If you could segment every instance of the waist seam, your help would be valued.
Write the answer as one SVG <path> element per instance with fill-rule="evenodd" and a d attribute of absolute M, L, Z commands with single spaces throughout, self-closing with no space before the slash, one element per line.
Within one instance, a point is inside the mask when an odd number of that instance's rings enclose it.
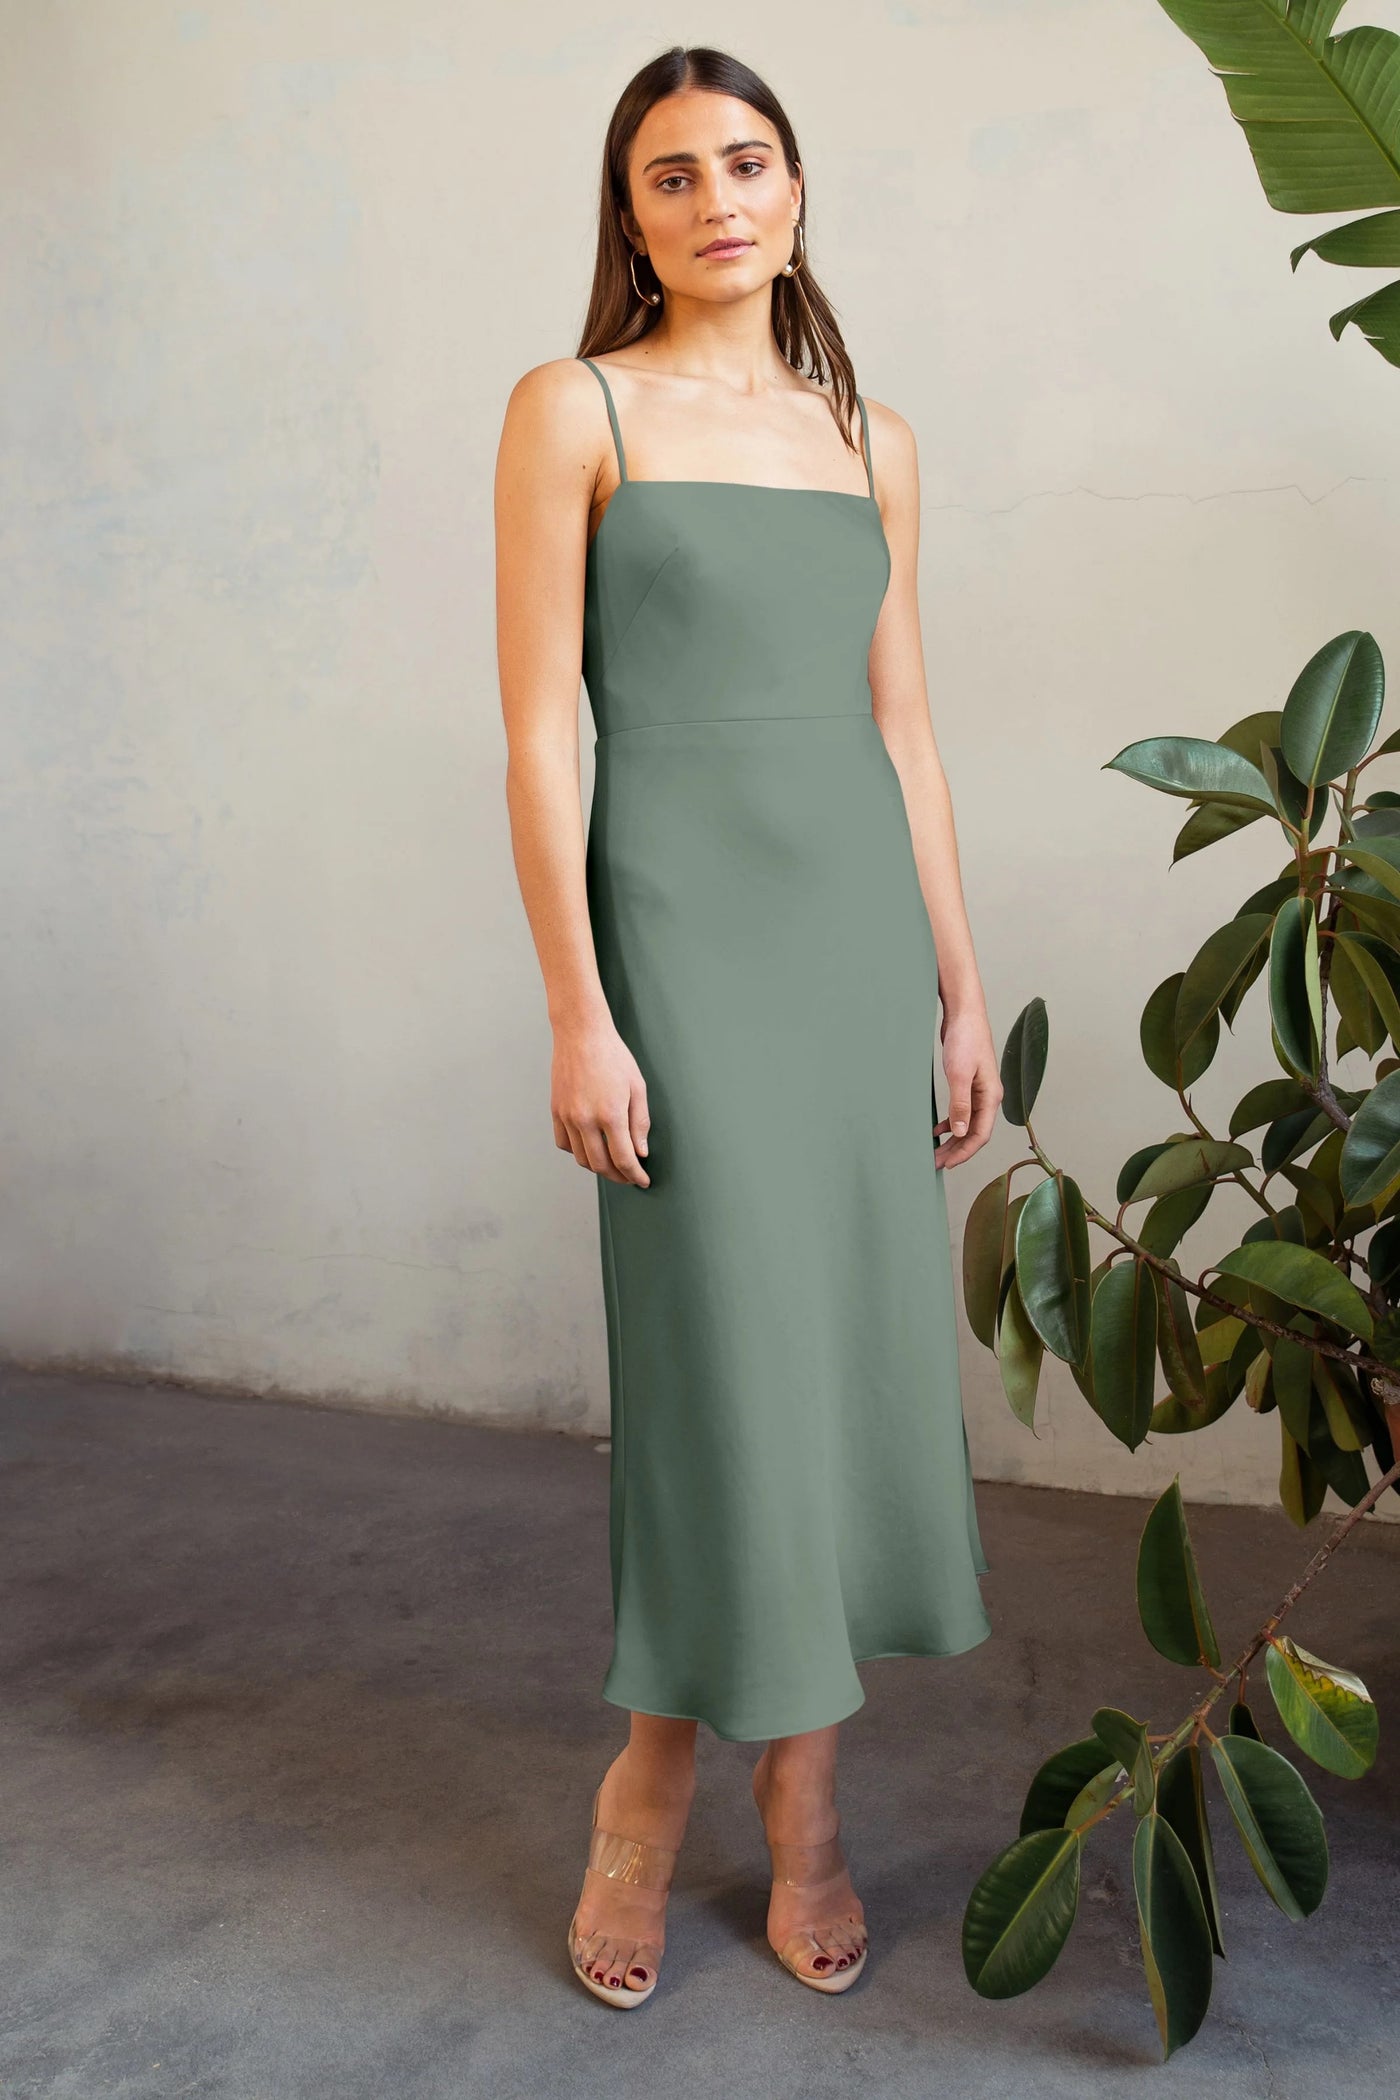
<path fill-rule="evenodd" d="M 797 723 L 831 720 L 874 720 L 873 709 L 855 709 L 819 714 L 812 713 L 722 717 L 681 718 L 671 721 L 630 725 L 596 734 L 595 743 L 616 737 L 675 727 L 708 726 L 732 723 Z"/>

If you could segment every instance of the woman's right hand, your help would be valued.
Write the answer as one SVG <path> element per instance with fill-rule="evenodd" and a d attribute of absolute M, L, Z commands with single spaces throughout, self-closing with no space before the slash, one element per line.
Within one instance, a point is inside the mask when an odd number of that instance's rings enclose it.
<path fill-rule="evenodd" d="M 610 1019 L 595 1023 L 555 1028 L 551 1085 L 551 1106 L 557 1147 L 572 1153 L 578 1164 L 615 1182 L 647 1187 L 651 1184 L 639 1156 L 646 1154 L 650 1122 L 645 1081 L 636 1062 Z"/>

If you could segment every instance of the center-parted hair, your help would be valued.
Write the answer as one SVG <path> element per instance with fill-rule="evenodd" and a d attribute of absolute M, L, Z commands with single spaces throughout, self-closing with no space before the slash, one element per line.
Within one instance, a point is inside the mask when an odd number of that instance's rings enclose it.
<path fill-rule="evenodd" d="M 656 326 L 663 309 L 639 298 L 632 279 L 633 248 L 622 223 L 622 211 L 631 209 L 628 168 L 633 143 L 644 117 L 657 102 L 683 89 L 704 90 L 736 98 L 751 106 L 774 128 L 790 175 L 798 174 L 800 159 L 794 129 L 773 91 L 753 70 L 731 55 L 711 48 L 674 46 L 647 63 L 627 83 L 611 115 L 604 146 L 594 277 L 577 355 L 592 356 L 622 348 L 647 336 Z M 776 275 L 772 290 L 772 327 L 777 346 L 790 365 L 831 388 L 830 401 L 836 424 L 853 450 L 858 449 L 852 427 L 856 391 L 854 369 L 832 307 L 815 278 L 808 258 L 792 276 Z M 806 242 L 807 184 L 803 179 L 800 222 Z M 649 263 L 637 257 L 638 278 L 645 286 Z"/>

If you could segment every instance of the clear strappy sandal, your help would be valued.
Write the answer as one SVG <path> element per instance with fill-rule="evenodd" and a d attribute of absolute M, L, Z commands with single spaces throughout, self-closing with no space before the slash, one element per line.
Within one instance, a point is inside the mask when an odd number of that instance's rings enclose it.
<path fill-rule="evenodd" d="M 570 1960 L 578 1978 L 591 1993 L 611 2005 L 626 2009 L 645 2003 L 655 1989 L 664 1944 L 649 1935 L 655 1925 L 649 1912 L 641 1936 L 599 1931 L 582 1937 L 577 1934 L 577 1904 L 566 1934 Z M 678 1854 L 676 1850 L 602 1829 L 597 1822 L 601 1783 L 594 1795 L 587 1867 L 612 1879 L 638 1887 L 669 1890 Z M 588 1973 L 588 1965 L 600 1963 L 610 1949 L 606 1982 Z M 650 1980 L 636 1986 L 629 1980 L 636 1974 L 645 1974 Z"/>
<path fill-rule="evenodd" d="M 843 1992 L 855 1982 L 865 1966 L 869 1940 L 864 1922 L 848 1910 L 832 1917 L 820 1917 L 815 1926 L 798 1928 L 776 1950 L 779 1960 L 798 1980 L 816 1990 L 829 1994 Z M 793 1844 L 767 1840 L 774 1881 L 813 1892 L 813 1906 L 820 1909 L 820 1890 L 844 1876 L 847 1864 L 840 1838 L 839 1829 L 829 1839 L 813 1844 Z M 811 1963 L 824 1959 L 832 1965 L 826 1974 L 813 1971 Z"/>

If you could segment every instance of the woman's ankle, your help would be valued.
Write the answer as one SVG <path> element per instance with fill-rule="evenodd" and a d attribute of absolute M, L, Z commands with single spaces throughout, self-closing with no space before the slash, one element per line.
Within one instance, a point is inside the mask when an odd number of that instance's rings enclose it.
<path fill-rule="evenodd" d="M 635 1825 L 638 1817 L 663 1822 L 688 1814 L 697 1781 L 693 1757 L 638 1755 L 635 1745 L 626 1744 L 616 1754 L 605 1775 L 602 1786 L 604 1806 L 609 1796 L 626 1803 L 627 1813 Z"/>

